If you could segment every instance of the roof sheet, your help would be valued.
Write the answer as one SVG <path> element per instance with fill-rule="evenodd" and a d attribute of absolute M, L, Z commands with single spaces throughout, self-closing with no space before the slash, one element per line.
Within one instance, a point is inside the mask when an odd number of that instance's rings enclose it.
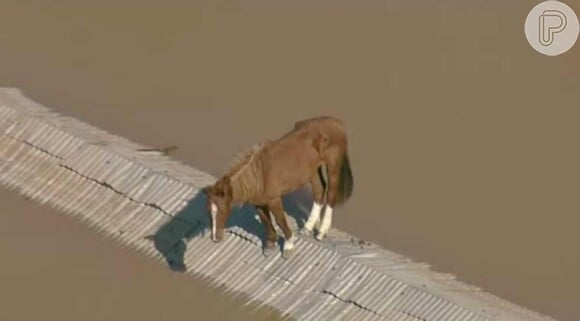
<path fill-rule="evenodd" d="M 200 189 L 216 180 L 212 176 L 161 155 L 142 152 L 146 147 L 108 133 L 76 119 L 60 115 L 24 96 L 17 88 L 0 88 L 0 183 L 36 201 L 53 207 L 86 223 L 102 234 L 195 277 L 206 279 L 226 292 L 245 295 L 251 303 L 270 306 L 297 320 L 314 320 L 489 321 L 553 320 L 460 282 L 451 275 L 430 271 L 428 266 L 372 244 L 360 244 L 347 234 L 333 228 L 326 241 L 318 242 L 310 238 L 300 238 L 297 242 L 297 253 L 288 261 L 277 255 L 265 258 L 261 252 L 261 226 L 247 208 L 240 208 L 237 225 L 228 228 L 225 240 L 217 245 L 211 242 L 207 233 L 208 222 L 204 214 L 204 199 Z"/>

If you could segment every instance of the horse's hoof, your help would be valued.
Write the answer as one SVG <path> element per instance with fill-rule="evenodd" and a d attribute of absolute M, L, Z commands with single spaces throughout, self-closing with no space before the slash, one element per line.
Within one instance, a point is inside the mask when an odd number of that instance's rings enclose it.
<path fill-rule="evenodd" d="M 276 250 L 272 248 L 264 248 L 263 250 L 263 254 L 265 257 L 269 257 L 276 252 Z"/>
<path fill-rule="evenodd" d="M 172 271 L 179 272 L 184 272 L 186 271 L 186 267 L 184 263 L 178 262 L 169 262 L 170 268 Z"/>
<path fill-rule="evenodd" d="M 303 228 L 298 231 L 298 235 L 303 237 L 307 237 L 311 235 L 312 231 L 311 231 L 307 229 Z"/>
<path fill-rule="evenodd" d="M 270 256 L 274 253 L 276 252 L 276 248 L 275 244 L 267 244 L 263 249 L 263 254 L 265 257 L 269 257 Z"/>
<path fill-rule="evenodd" d="M 283 251 L 282 256 L 283 259 L 288 259 L 293 256 L 294 252 L 295 254 L 295 249 L 292 249 L 290 250 L 287 249 Z"/>
<path fill-rule="evenodd" d="M 325 237 L 325 234 L 323 233 L 318 233 L 315 237 L 316 240 L 319 241 L 323 241 Z"/>

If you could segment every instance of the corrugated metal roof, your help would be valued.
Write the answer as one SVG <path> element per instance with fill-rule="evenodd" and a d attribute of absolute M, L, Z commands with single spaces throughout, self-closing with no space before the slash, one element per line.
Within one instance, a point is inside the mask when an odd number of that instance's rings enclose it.
<path fill-rule="evenodd" d="M 228 228 L 226 240 L 216 245 L 207 236 L 207 219 L 204 214 L 201 188 L 213 182 L 214 177 L 158 154 L 139 152 L 146 148 L 72 118 L 59 115 L 22 95 L 18 89 L 2 88 L 0 92 L 0 182 L 11 189 L 80 219 L 100 233 L 198 278 L 206 279 L 226 292 L 246 295 L 249 304 L 268 305 L 298 320 L 318 320 L 485 321 L 553 320 L 455 280 L 452 275 L 432 272 L 426 264 L 417 263 L 374 244 L 359 244 L 349 234 L 333 229 L 324 243 L 301 237 L 297 242 L 298 252 L 289 260 L 283 260 L 278 254 L 267 258 L 261 254 L 261 225 L 253 215 L 246 215 L 240 224 Z"/>

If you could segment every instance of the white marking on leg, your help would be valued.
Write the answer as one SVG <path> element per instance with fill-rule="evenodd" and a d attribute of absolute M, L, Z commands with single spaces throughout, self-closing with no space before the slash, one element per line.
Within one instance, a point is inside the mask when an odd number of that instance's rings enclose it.
<path fill-rule="evenodd" d="M 211 210 L 212 228 L 212 240 L 215 241 L 216 241 L 217 237 L 217 229 L 216 225 L 218 208 L 217 207 L 213 202 L 211 205 Z"/>
<path fill-rule="evenodd" d="M 284 251 L 291 250 L 293 250 L 295 246 L 295 237 L 293 236 L 288 239 L 285 239 L 284 245 L 283 247 Z"/>
<path fill-rule="evenodd" d="M 276 226 L 277 227 L 279 228 L 278 223 L 275 218 L 275 215 L 270 211 L 269 213 L 272 224 L 276 230 Z"/>
<path fill-rule="evenodd" d="M 325 236 L 325 235 L 329 230 L 331 226 L 332 222 L 333 208 L 327 205 L 324 215 L 322 219 L 321 228 L 320 226 L 319 234 L 320 238 L 319 239 Z"/>
<path fill-rule="evenodd" d="M 310 213 L 307 221 L 304 226 L 304 229 L 311 231 L 319 220 L 320 220 L 320 216 L 323 205 L 316 202 L 314 202 Z"/>

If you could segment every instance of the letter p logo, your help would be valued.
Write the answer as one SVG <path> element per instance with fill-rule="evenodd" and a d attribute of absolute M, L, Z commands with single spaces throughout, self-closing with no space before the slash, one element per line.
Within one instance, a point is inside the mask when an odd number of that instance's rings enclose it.
<path fill-rule="evenodd" d="M 539 39 L 540 43 L 544 46 L 550 46 L 554 42 L 554 38 L 555 34 L 559 33 L 565 30 L 567 24 L 567 20 L 566 15 L 562 12 L 558 10 L 545 10 L 539 17 Z"/>
<path fill-rule="evenodd" d="M 575 43 L 578 37 L 580 26 L 577 16 L 571 8 L 562 2 L 556 1 L 545 1 L 535 6 L 529 13 L 525 23 L 525 33 L 528 41 L 535 50 L 543 54 L 551 56 L 559 55 L 569 50 Z"/>

